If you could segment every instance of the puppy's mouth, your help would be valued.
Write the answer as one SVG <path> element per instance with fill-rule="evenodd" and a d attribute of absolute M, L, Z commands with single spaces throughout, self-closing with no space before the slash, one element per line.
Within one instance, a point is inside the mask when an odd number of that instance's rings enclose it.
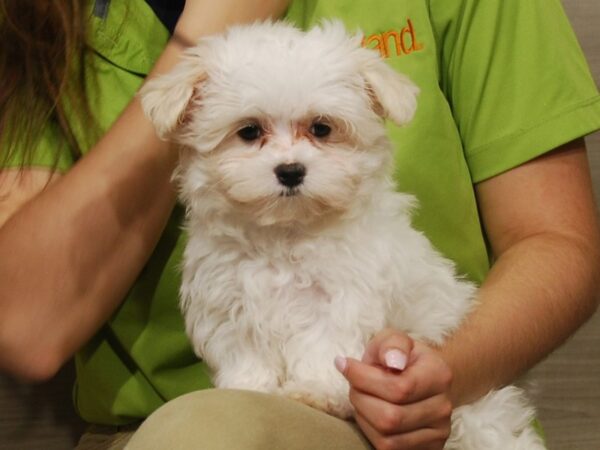
<path fill-rule="evenodd" d="M 300 188 L 298 187 L 294 187 L 290 188 L 287 188 L 280 193 L 278 197 L 292 197 L 300 195 Z"/>

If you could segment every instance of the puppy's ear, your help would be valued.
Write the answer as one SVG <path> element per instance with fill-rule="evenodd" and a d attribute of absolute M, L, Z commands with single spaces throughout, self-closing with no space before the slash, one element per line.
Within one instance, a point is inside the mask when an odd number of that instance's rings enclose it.
<path fill-rule="evenodd" d="M 169 73 L 150 80 L 142 87 L 139 93 L 143 110 L 155 126 L 158 135 L 162 138 L 167 138 L 184 120 L 186 111 L 198 87 L 206 78 L 206 72 L 199 55 L 187 52 L 181 62 Z"/>
<path fill-rule="evenodd" d="M 417 97 L 419 93 L 419 89 L 408 77 L 397 72 L 391 68 L 379 56 L 368 60 L 363 69 L 362 74 L 366 82 L 366 86 L 373 103 L 373 109 L 381 116 L 389 119 L 400 126 L 407 124 L 411 121 L 416 111 L 417 105 Z M 364 50 L 371 52 L 373 50 Z"/>

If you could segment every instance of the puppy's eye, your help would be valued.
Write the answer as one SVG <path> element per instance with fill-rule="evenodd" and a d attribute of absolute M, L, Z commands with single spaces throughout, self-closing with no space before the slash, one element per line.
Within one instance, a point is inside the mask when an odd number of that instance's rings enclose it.
<path fill-rule="evenodd" d="M 331 132 L 332 131 L 330 126 L 324 123 L 320 122 L 315 122 L 311 125 L 310 129 L 310 133 L 314 136 L 318 138 L 323 138 L 328 136 Z"/>
<path fill-rule="evenodd" d="M 256 124 L 249 124 L 238 130 L 237 134 L 242 140 L 250 142 L 260 138 L 262 136 L 263 132 L 260 126 Z"/>

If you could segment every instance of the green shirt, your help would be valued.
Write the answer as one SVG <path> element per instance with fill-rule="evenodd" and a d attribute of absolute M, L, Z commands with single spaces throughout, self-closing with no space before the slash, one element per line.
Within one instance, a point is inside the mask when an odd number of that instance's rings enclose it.
<path fill-rule="evenodd" d="M 388 127 L 395 146 L 395 176 L 400 189 L 415 194 L 421 203 L 415 217 L 415 226 L 424 231 L 441 252 L 456 262 L 459 272 L 480 283 L 490 266 L 472 185 L 510 169 L 571 140 L 600 128 L 600 98 L 559 0 L 373 0 L 295 0 L 288 12 L 288 20 L 306 28 L 324 18 L 340 17 L 351 30 L 360 28 L 365 33 L 364 45 L 379 51 L 393 67 L 409 76 L 421 89 L 416 117 L 407 128 Z M 178 308 L 179 262 L 185 238 L 180 231 L 182 212 L 177 208 L 157 248 L 124 302 L 101 332 L 77 355 L 76 407 L 85 420 L 96 423 L 121 424 L 144 418 L 166 401 L 189 391 L 210 387 L 209 371 L 194 355 L 187 340 Z M 106 17 L 92 17 L 92 40 L 96 53 L 91 57 L 99 75 L 89 92 L 103 128 L 108 128 L 133 95 L 168 40 L 168 33 L 143 0 L 112 0 Z M 49 165 L 43 147 L 52 144 L 52 133 L 48 133 L 33 164 Z M 65 156 L 58 167 L 66 171 L 71 163 Z"/>

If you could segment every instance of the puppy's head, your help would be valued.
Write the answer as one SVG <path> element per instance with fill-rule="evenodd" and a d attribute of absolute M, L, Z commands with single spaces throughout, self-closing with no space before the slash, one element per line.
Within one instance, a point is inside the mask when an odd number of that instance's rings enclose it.
<path fill-rule="evenodd" d="M 382 119 L 388 118 L 401 126 L 410 121 L 415 111 L 418 90 L 408 79 L 389 68 L 374 51 L 361 48 L 361 35 L 349 36 L 339 22 L 328 22 L 305 33 L 284 23 L 265 23 L 230 28 L 224 35 L 202 39 L 198 45 L 186 51 L 184 59 L 173 72 L 148 82 L 142 90 L 142 105 L 161 137 L 181 144 L 184 149 L 178 174 L 182 198 L 190 210 L 206 208 L 206 204 L 216 204 L 260 225 L 310 223 L 326 215 L 342 213 L 353 208 L 357 201 L 364 199 L 385 175 L 391 155 Z"/>

